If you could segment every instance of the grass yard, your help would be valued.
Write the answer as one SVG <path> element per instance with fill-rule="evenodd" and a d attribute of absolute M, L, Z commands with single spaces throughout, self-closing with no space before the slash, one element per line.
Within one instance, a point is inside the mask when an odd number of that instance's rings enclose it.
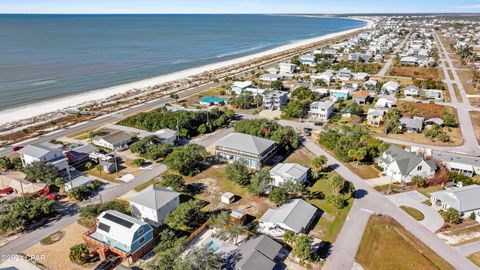
<path fill-rule="evenodd" d="M 356 257 L 356 261 L 366 270 L 397 269 L 423 269 L 421 270 L 455 269 L 440 257 L 432 250 L 406 230 L 399 224 L 391 218 L 383 216 L 371 216 L 362 238 Z"/>
<path fill-rule="evenodd" d="M 427 103 L 420 103 L 405 101 L 399 101 L 397 104 L 398 109 L 400 110 L 403 115 L 411 117 L 416 116 L 421 116 L 427 118 L 442 118 L 442 114 L 446 111 L 454 115 L 458 122 L 458 116 L 456 111 L 453 107 Z"/>
<path fill-rule="evenodd" d="M 318 198 L 313 200 L 308 200 L 308 202 L 322 210 L 324 212 L 321 217 L 315 228 L 311 233 L 316 237 L 324 241 L 332 243 L 336 240 L 336 238 L 342 227 L 353 203 L 353 199 L 348 199 L 348 206 L 342 209 L 337 209 L 332 205 L 325 199 L 319 200 Z M 314 192 L 322 192 L 326 196 L 332 194 L 331 190 L 326 179 L 319 179 L 313 186 L 309 188 L 309 191 Z"/>
<path fill-rule="evenodd" d="M 362 178 L 365 179 L 371 179 L 379 177 L 380 171 L 373 165 L 360 165 L 354 162 L 350 162 L 352 163 L 346 163 L 345 165 L 356 174 Z"/>
<path fill-rule="evenodd" d="M 472 122 L 476 137 L 478 142 L 480 143 L 480 112 L 476 112 L 472 111 L 471 113 L 470 111 L 471 122 Z"/>
<path fill-rule="evenodd" d="M 159 184 L 160 182 L 161 181 L 157 178 L 150 180 L 147 182 L 137 185 L 134 189 L 136 192 L 139 192 L 148 187 L 151 185 L 155 184 Z"/>
<path fill-rule="evenodd" d="M 431 193 L 444 190 L 440 185 L 436 185 L 438 186 L 432 186 L 424 188 L 421 188 L 417 189 L 417 191 L 429 198 L 431 197 Z"/>
<path fill-rule="evenodd" d="M 414 79 L 425 79 L 429 78 L 434 79 L 444 79 L 444 77 L 440 69 L 438 68 L 423 67 L 407 66 L 392 66 L 389 72 L 390 77 L 391 76 L 410 77 Z"/>
<path fill-rule="evenodd" d="M 224 89 L 222 86 L 218 86 L 209 89 L 203 92 L 178 100 L 177 102 L 181 104 L 185 104 L 188 106 L 194 106 L 199 105 L 199 101 L 202 97 L 209 96 L 222 97 L 226 97 L 221 95 L 222 90 L 223 91 L 228 91 L 225 89 L 230 89 L 226 85 Z M 229 84 L 224 84 L 227 85 L 231 85 Z"/>
<path fill-rule="evenodd" d="M 477 253 L 470 254 L 467 258 L 472 262 L 479 267 L 480 267 L 480 252 L 475 252 Z"/>
<path fill-rule="evenodd" d="M 423 213 L 416 209 L 412 207 L 405 206 L 401 206 L 399 207 L 411 216 L 418 221 L 420 221 L 424 219 L 425 217 Z"/>
<path fill-rule="evenodd" d="M 377 136 L 389 138 L 399 140 L 421 144 L 439 146 L 459 146 L 463 144 L 463 139 L 460 128 L 442 128 L 447 133 L 450 138 L 450 142 L 433 141 L 425 136 L 423 133 L 410 133 L 406 132 L 402 134 L 393 134 L 391 133 L 387 135 L 383 134 L 383 129 L 376 133 Z"/>
<path fill-rule="evenodd" d="M 285 159 L 284 163 L 297 163 L 304 166 L 308 167 L 309 164 L 311 160 L 315 158 L 315 155 L 307 149 L 305 147 L 301 146 L 301 147 L 297 149 Z"/>
<path fill-rule="evenodd" d="M 471 71 L 467 70 L 456 70 L 457 74 L 459 77 L 465 90 L 466 94 L 475 95 L 476 95 L 480 94 L 480 91 L 475 89 L 475 87 L 472 82 L 472 78 L 473 76 Z"/>

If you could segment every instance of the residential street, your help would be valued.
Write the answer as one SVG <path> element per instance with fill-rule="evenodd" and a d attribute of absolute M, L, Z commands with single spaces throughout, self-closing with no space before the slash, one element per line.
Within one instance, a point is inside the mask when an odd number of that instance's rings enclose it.
<path fill-rule="evenodd" d="M 360 243 L 362 234 L 369 217 L 371 213 L 379 213 L 393 217 L 398 222 L 403 226 L 411 233 L 433 250 L 444 259 L 457 269 L 477 269 L 477 267 L 453 248 L 449 246 L 442 240 L 413 218 L 371 187 L 362 179 L 342 164 L 319 146 L 308 139 L 304 140 L 303 145 L 317 156 L 320 155 L 325 155 L 329 160 L 328 164 L 336 168 L 335 171 L 348 180 L 352 181 L 357 190 L 355 194 L 356 198 L 353 206 L 341 231 L 333 245 L 331 255 L 329 256 L 323 269 L 342 270 L 350 270 L 353 265 L 354 259 Z"/>
<path fill-rule="evenodd" d="M 63 215 L 59 220 L 51 222 L 11 242 L 0 249 L 0 258 L 4 256 L 16 254 L 33 245 L 49 235 L 66 227 L 77 221 L 79 217 L 78 210 L 72 208 L 70 213 L 67 215 Z M 131 181 L 127 183 L 119 185 L 109 189 L 101 191 L 99 195 L 91 201 L 97 203 L 101 201 L 104 202 L 113 200 L 123 195 L 138 185 L 149 181 L 160 175 L 166 171 L 166 165 L 161 164 L 151 167 L 153 168 L 136 177 Z"/>
<path fill-rule="evenodd" d="M 410 34 L 408 34 L 402 42 L 398 45 L 393 53 L 386 62 L 382 68 L 377 74 L 376 76 L 379 76 L 384 77 L 390 68 L 397 53 L 399 53 L 402 48 L 404 48 L 406 41 L 409 40 Z"/>

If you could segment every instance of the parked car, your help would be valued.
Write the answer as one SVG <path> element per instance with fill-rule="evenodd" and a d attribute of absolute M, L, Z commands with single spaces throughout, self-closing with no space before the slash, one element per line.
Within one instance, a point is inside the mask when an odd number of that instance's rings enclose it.
<path fill-rule="evenodd" d="M 13 145 L 12 150 L 16 152 L 24 148 L 24 146 L 14 146 Z"/>
<path fill-rule="evenodd" d="M 14 192 L 13 188 L 9 187 L 7 187 L 1 190 L 0 191 L 0 195 L 10 194 Z"/>

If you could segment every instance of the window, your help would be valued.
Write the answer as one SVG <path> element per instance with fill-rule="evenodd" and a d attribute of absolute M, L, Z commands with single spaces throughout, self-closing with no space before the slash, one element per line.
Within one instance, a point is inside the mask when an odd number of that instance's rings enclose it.
<path fill-rule="evenodd" d="M 142 236 L 139 240 L 139 244 L 142 244 L 145 240 L 144 236 L 143 238 Z"/>
<path fill-rule="evenodd" d="M 422 170 L 422 166 L 418 166 L 417 169 L 418 171 Z"/>
<path fill-rule="evenodd" d="M 138 234 L 141 235 L 143 234 L 144 230 L 144 228 L 142 227 L 138 230 Z"/>

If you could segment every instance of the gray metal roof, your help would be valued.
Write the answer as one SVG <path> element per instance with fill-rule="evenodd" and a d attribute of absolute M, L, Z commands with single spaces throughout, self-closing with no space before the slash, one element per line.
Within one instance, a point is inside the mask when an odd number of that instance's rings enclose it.
<path fill-rule="evenodd" d="M 431 196 L 435 198 L 439 199 L 443 202 L 447 203 L 450 207 L 454 208 L 461 212 L 470 211 L 480 209 L 480 186 L 476 185 L 465 186 L 460 188 L 455 188 L 447 190 L 432 193 Z"/>
<path fill-rule="evenodd" d="M 23 155 L 29 156 L 40 159 L 42 157 L 53 151 L 57 151 L 59 150 L 61 146 L 53 144 L 46 142 L 43 143 L 41 143 L 28 145 L 18 151 L 18 153 L 22 154 Z"/>
<path fill-rule="evenodd" d="M 299 179 L 310 169 L 296 163 L 279 163 L 270 170 L 270 174 L 277 175 L 283 178 L 290 178 L 298 180 Z"/>
<path fill-rule="evenodd" d="M 450 153 L 444 152 L 436 152 L 436 150 L 433 154 L 433 158 L 444 162 L 453 162 L 463 164 L 471 165 L 476 167 L 480 167 L 480 157 L 469 156 Z"/>
<path fill-rule="evenodd" d="M 402 118 L 398 120 L 400 121 L 401 125 L 407 128 L 410 128 L 420 130 L 423 128 L 423 119 L 415 118 L 402 117 Z"/>
<path fill-rule="evenodd" d="M 113 145 L 118 145 L 116 144 L 122 143 L 131 139 L 136 136 L 122 131 L 116 131 L 114 132 L 109 134 L 101 137 L 96 137 L 95 140 L 103 139 L 105 141 Z"/>
<path fill-rule="evenodd" d="M 171 201 L 180 196 L 180 193 L 159 187 L 155 185 L 151 185 L 140 192 L 134 197 L 129 200 L 130 202 L 144 206 L 149 208 L 158 210 Z"/>
<path fill-rule="evenodd" d="M 298 233 L 302 231 L 302 229 L 306 228 L 315 214 L 317 210 L 316 208 L 302 199 L 293 199 L 288 202 L 277 209 L 268 209 L 266 213 L 260 218 L 259 222 L 266 222 L 278 224 L 284 224 L 290 228 L 295 232 Z"/>
<path fill-rule="evenodd" d="M 254 136 L 241 133 L 232 133 L 217 141 L 215 144 L 217 146 L 231 149 L 255 154 L 260 155 L 276 143 L 274 141 Z"/>
<path fill-rule="evenodd" d="M 282 249 L 282 245 L 277 242 L 269 237 L 264 235 L 251 239 L 239 246 L 238 250 L 242 258 L 237 263 L 235 268 L 245 270 L 269 269 L 273 269 L 276 264 L 274 260 L 278 255 Z"/>

